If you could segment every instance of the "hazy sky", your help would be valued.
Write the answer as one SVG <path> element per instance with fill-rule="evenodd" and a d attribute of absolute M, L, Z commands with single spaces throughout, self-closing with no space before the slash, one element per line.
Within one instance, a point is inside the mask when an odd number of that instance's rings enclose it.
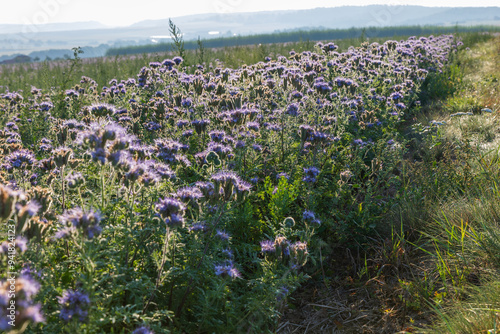
<path fill-rule="evenodd" d="M 184 15 L 206 13 L 248 12 L 271 10 L 302 9 L 321 7 L 332 7 L 346 5 L 358 5 L 381 4 L 404 5 L 441 6 L 451 7 L 456 6 L 499 6 L 499 0 L 361 0 L 259 0 L 124 0 L 2 0 L 2 9 L 0 13 L 0 24 L 14 23 L 21 24 L 37 24 L 61 22 L 96 21 L 112 26 L 125 26 L 142 20 L 172 18 Z"/>

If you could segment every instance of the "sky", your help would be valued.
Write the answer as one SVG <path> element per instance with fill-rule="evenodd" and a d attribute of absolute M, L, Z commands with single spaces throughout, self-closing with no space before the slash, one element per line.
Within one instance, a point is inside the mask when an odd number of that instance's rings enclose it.
<path fill-rule="evenodd" d="M 262 11 L 298 9 L 308 9 L 322 7 L 331 7 L 347 5 L 359 5 L 384 4 L 400 6 L 405 5 L 437 6 L 442 7 L 493 6 L 500 7 L 499 0 L 361 0 L 257 0 L 182 0 L 178 1 L 168 0 L 41 0 L 21 0 L 13 1 L 3 0 L 0 16 L 0 24 L 13 24 L 36 25 L 48 23 L 98 21 L 109 26 L 126 26 L 143 20 L 172 18 L 192 14 L 215 13 L 251 12 Z"/>

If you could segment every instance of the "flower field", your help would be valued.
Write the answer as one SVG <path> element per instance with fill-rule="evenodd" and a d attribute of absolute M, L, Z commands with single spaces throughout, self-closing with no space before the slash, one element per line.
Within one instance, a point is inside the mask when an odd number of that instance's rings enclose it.
<path fill-rule="evenodd" d="M 194 72 L 185 70 L 181 56 L 147 64 L 134 78 L 115 78 L 102 88 L 90 77 L 82 77 L 80 83 L 68 89 L 5 91 L 0 94 L 0 217 L 2 224 L 0 303 L 0 329 L 7 332 L 54 333 L 273 333 L 292 293 L 323 267 L 323 258 L 334 256 L 335 247 L 348 248 L 366 244 L 374 236 L 392 229 L 383 219 L 391 212 L 403 189 L 401 161 L 407 144 L 399 128 L 421 111 L 422 86 L 439 75 L 462 43 L 450 34 L 362 45 L 339 52 L 335 43 L 318 43 L 313 50 L 270 57 L 261 62 L 233 69 L 198 65 Z"/>

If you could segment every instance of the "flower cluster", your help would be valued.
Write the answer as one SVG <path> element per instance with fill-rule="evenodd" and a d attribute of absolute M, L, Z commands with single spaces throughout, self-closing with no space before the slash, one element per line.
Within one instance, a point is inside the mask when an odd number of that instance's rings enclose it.
<path fill-rule="evenodd" d="M 29 323 L 37 323 L 46 322 L 41 310 L 41 304 L 35 304 L 33 300 L 40 288 L 40 284 L 34 280 L 31 276 L 25 274 L 18 277 L 10 278 L 6 280 L 0 281 L 0 330 L 7 332 L 13 329 L 21 330 Z M 15 295 L 15 299 L 11 298 L 10 295 Z"/>
<path fill-rule="evenodd" d="M 99 213 L 92 210 L 85 212 L 78 207 L 66 211 L 61 215 L 59 217 L 60 227 L 55 236 L 56 239 L 65 238 L 80 231 L 89 239 L 91 239 L 98 235 L 102 232 L 102 228 L 99 224 L 102 218 Z"/>
<path fill-rule="evenodd" d="M 184 223 L 184 212 L 186 208 L 184 204 L 179 199 L 175 198 L 164 198 L 157 202 L 155 207 L 157 211 L 164 220 L 168 227 L 182 227 Z"/>
<path fill-rule="evenodd" d="M 59 304 L 61 305 L 60 318 L 68 323 L 74 319 L 76 319 L 81 322 L 85 322 L 88 317 L 88 310 L 90 306 L 90 300 L 88 295 L 84 292 L 70 289 L 64 291 L 62 297 L 58 297 Z"/>

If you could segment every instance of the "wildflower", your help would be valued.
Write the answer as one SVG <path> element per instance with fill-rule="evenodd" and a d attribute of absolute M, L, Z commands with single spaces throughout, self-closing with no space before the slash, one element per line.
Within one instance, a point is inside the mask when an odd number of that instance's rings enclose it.
<path fill-rule="evenodd" d="M 158 130 L 162 128 L 161 124 L 154 122 L 155 121 L 151 121 L 149 122 L 144 124 L 144 128 L 149 131 L 152 132 Z"/>
<path fill-rule="evenodd" d="M 182 201 L 186 203 L 190 201 L 195 201 L 203 197 L 203 195 L 200 189 L 196 187 L 185 187 L 180 189 L 179 189 L 176 194 L 176 198 L 177 196 Z"/>
<path fill-rule="evenodd" d="M 221 240 L 228 241 L 230 237 L 230 236 L 226 231 L 220 230 L 216 230 L 216 237 L 220 238 Z"/>
<path fill-rule="evenodd" d="M 209 145 L 208 146 L 207 150 L 213 152 L 217 153 L 218 155 L 224 157 L 233 152 L 232 148 L 223 144 L 215 142 L 211 142 L 207 144 Z"/>
<path fill-rule="evenodd" d="M 358 146 L 362 146 L 366 145 L 366 141 L 365 143 L 362 139 L 355 139 L 353 142 L 353 144 Z"/>
<path fill-rule="evenodd" d="M 47 111 L 51 110 L 54 106 L 51 102 L 46 102 L 48 101 L 44 102 L 43 102 L 39 104 L 40 111 Z"/>
<path fill-rule="evenodd" d="M 182 135 L 182 136 L 186 138 L 190 138 L 194 134 L 193 130 L 187 130 L 183 132 Z"/>
<path fill-rule="evenodd" d="M 319 175 L 320 171 L 319 169 L 313 166 L 314 167 L 304 168 L 304 176 L 303 181 L 308 183 L 312 183 L 316 182 L 316 177 Z"/>
<path fill-rule="evenodd" d="M 222 142 L 226 134 L 224 131 L 212 131 L 208 133 L 213 142 L 217 142 L 218 143 Z"/>
<path fill-rule="evenodd" d="M 401 110 L 406 108 L 406 105 L 405 104 L 400 102 L 400 103 L 395 104 L 395 108 L 398 109 L 400 109 Z"/>
<path fill-rule="evenodd" d="M 202 231 L 206 231 L 207 229 L 206 225 L 202 223 L 194 223 L 187 229 L 191 232 Z"/>
<path fill-rule="evenodd" d="M 167 180 L 171 180 L 175 179 L 175 172 L 171 169 L 169 165 L 151 160 L 148 160 L 152 162 L 152 163 L 147 164 L 148 168 L 149 171 L 153 171 L 163 179 Z"/>
<path fill-rule="evenodd" d="M 186 107 L 188 108 L 192 106 L 192 99 L 188 98 L 186 98 L 181 100 L 181 106 Z"/>
<path fill-rule="evenodd" d="M 214 266 L 215 273 L 217 276 L 235 278 L 241 278 L 241 273 L 237 270 L 239 269 L 235 268 L 234 263 L 231 261 L 227 261 L 226 263 Z"/>
<path fill-rule="evenodd" d="M 34 304 L 33 301 L 34 297 L 38 292 L 40 288 L 40 284 L 33 279 L 30 275 L 24 274 L 16 278 L 15 283 L 15 322 L 16 328 L 24 328 L 29 322 L 36 323 L 44 322 L 45 320 L 41 311 L 41 304 Z M 13 329 L 8 319 L 11 314 L 8 308 L 13 305 L 14 299 L 11 299 L 12 291 L 12 282 L 9 280 L 0 281 L 0 330 L 7 332 Z"/>
<path fill-rule="evenodd" d="M 311 211 L 307 210 L 306 209 L 303 213 L 303 220 L 308 223 L 311 223 L 319 225 L 321 224 L 321 221 L 315 217 L 315 213 Z"/>
<path fill-rule="evenodd" d="M 86 322 L 88 315 L 88 310 L 90 306 L 90 300 L 88 295 L 83 292 L 69 289 L 64 291 L 62 297 L 58 297 L 59 304 L 61 305 L 60 318 L 65 321 L 68 322 L 76 318 L 81 322 Z"/>
<path fill-rule="evenodd" d="M 165 59 L 162 63 L 163 66 L 165 66 L 170 69 L 176 64 L 173 60 L 169 59 Z"/>
<path fill-rule="evenodd" d="M 5 157 L 7 163 L 11 168 L 22 169 L 30 169 L 34 166 L 37 161 L 33 152 L 28 150 L 22 149 L 21 150 L 15 151 Z"/>
<path fill-rule="evenodd" d="M 132 334 L 154 334 L 154 332 L 147 327 L 143 326 L 141 326 L 133 331 Z"/>
<path fill-rule="evenodd" d="M 28 240 L 25 238 L 21 236 L 17 236 L 15 240 L 15 244 L 14 246 L 16 250 L 16 252 L 23 253 L 27 250 L 27 246 Z M 12 245 L 12 242 L 6 241 L 5 241 L 0 244 L 0 254 L 8 254 L 10 245 Z"/>
<path fill-rule="evenodd" d="M 184 221 L 183 215 L 186 207 L 184 205 L 181 201 L 175 198 L 164 198 L 157 202 L 155 207 L 157 211 L 164 220 L 167 225 L 173 227 L 178 227 L 183 225 Z"/>
<path fill-rule="evenodd" d="M 291 103 L 287 108 L 286 113 L 293 116 L 298 116 L 299 112 L 299 104 L 297 103 Z"/>
<path fill-rule="evenodd" d="M 253 147 L 254 151 L 258 152 L 262 152 L 263 149 L 261 145 L 257 144 L 252 144 L 252 149 Z"/>
<path fill-rule="evenodd" d="M 279 180 L 283 177 L 284 178 L 287 180 L 289 180 L 289 175 L 285 172 L 281 172 L 276 175 L 276 179 Z"/>
<path fill-rule="evenodd" d="M 240 196 L 249 191 L 251 187 L 248 183 L 244 182 L 235 172 L 229 171 L 219 171 L 211 176 L 214 186 L 214 192 L 217 193 L 226 200 L 228 200 L 235 194 Z"/>
<path fill-rule="evenodd" d="M 85 108 L 86 112 L 90 113 L 91 115 L 100 116 L 105 116 L 115 114 L 113 113 L 117 110 L 114 106 L 109 104 L 104 103 L 102 104 L 94 104 Z"/>
<path fill-rule="evenodd" d="M 57 239 L 63 238 L 79 230 L 80 230 L 90 239 L 100 234 L 102 229 L 99 225 L 101 218 L 100 214 L 91 210 L 84 212 L 80 207 L 75 207 L 75 208 L 67 210 L 61 215 L 60 214 L 59 219 L 61 226 L 55 237 Z"/>
<path fill-rule="evenodd" d="M 262 253 L 272 253 L 276 252 L 274 241 L 270 240 L 265 240 L 260 242 L 261 248 Z"/>
<path fill-rule="evenodd" d="M 97 148 L 96 150 L 91 152 L 92 161 L 99 162 L 104 165 L 106 162 L 107 155 L 106 151 L 102 148 Z"/>
<path fill-rule="evenodd" d="M 175 64 L 178 65 L 182 63 L 183 62 L 183 58 L 179 56 L 177 56 L 172 59 Z"/>
<path fill-rule="evenodd" d="M 176 125 L 181 129 L 184 127 L 188 126 L 189 125 L 189 121 L 185 120 L 179 120 Z"/>
<path fill-rule="evenodd" d="M 231 249 L 227 248 L 222 250 L 221 251 L 222 255 L 223 255 L 228 258 L 230 259 L 234 257 L 233 251 Z"/>
<path fill-rule="evenodd" d="M 258 132 L 260 127 L 259 123 L 255 122 L 248 122 L 246 125 L 247 128 L 254 131 Z"/>
<path fill-rule="evenodd" d="M 206 131 L 207 126 L 210 124 L 210 120 L 206 119 L 207 120 L 195 120 L 190 123 L 194 126 L 194 127 L 197 134 L 200 134 Z"/>

